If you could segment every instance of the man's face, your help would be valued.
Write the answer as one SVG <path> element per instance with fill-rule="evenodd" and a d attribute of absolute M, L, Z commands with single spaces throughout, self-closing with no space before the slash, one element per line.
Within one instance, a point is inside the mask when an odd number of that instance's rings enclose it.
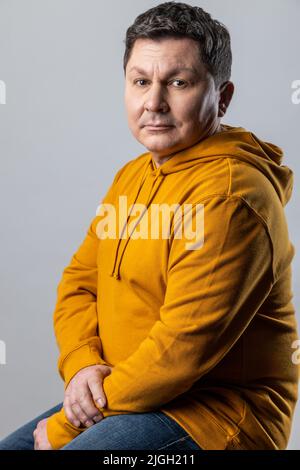
<path fill-rule="evenodd" d="M 163 162 L 167 156 L 192 145 L 206 136 L 215 133 L 219 128 L 220 120 L 218 116 L 219 100 L 219 93 L 216 89 L 212 75 L 206 69 L 200 58 L 197 43 L 189 38 L 178 39 L 164 38 L 163 40 L 139 39 L 135 41 L 126 69 L 125 96 L 125 102 L 130 130 L 136 139 L 151 152 L 156 162 Z M 171 126 L 164 128 L 153 128 L 148 124 L 157 124 Z"/>

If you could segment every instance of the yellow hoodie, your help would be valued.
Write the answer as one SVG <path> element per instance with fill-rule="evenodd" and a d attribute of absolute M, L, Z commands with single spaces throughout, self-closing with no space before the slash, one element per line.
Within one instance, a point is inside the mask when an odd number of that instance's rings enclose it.
<path fill-rule="evenodd" d="M 84 240 L 63 272 L 57 291 L 57 302 L 54 313 L 54 328 L 60 352 L 58 368 L 66 387 L 73 376 L 82 368 L 95 364 L 106 364 L 115 368 L 103 383 L 108 407 L 100 408 L 104 416 L 160 410 L 178 422 L 203 449 L 286 449 L 298 392 L 299 367 L 292 358 L 298 337 L 291 287 L 291 263 L 295 250 L 289 238 L 284 208 L 291 196 L 293 184 L 293 172 L 282 164 L 282 150 L 276 146 L 262 141 L 244 128 L 223 125 L 223 130 L 174 155 L 157 169 L 151 154 L 147 152 L 125 164 L 118 172 L 102 203 L 114 205 L 117 215 L 121 199 L 126 196 L 128 209 L 133 204 L 143 204 L 149 211 L 133 212 L 128 219 L 128 234 L 119 230 L 126 227 L 126 216 L 117 221 L 117 237 L 104 238 L 102 222 L 107 216 L 99 208 L 91 223 Z M 186 206 L 190 223 L 197 224 L 200 212 L 200 238 L 195 243 L 177 235 L 185 213 L 178 211 L 170 215 L 170 237 L 139 237 L 139 231 L 146 218 L 151 226 L 150 208 L 154 204 Z M 78 428 L 68 423 L 63 409 L 48 419 L 47 426 L 48 437 L 53 448 L 59 449 L 87 428 Z"/>

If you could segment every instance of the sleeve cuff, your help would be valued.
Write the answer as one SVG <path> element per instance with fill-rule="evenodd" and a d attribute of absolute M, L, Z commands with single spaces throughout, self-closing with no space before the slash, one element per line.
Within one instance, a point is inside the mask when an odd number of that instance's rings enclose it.
<path fill-rule="evenodd" d="M 75 374 L 80 370 L 86 367 L 93 365 L 103 365 L 112 366 L 102 359 L 100 355 L 97 347 L 93 344 L 88 343 L 83 345 L 82 345 L 77 348 L 69 353 L 58 366 L 59 372 L 61 376 L 65 383 L 65 388 L 67 387 L 70 381 Z"/>
<path fill-rule="evenodd" d="M 47 436 L 51 446 L 53 450 L 57 450 L 67 444 L 81 433 L 88 428 L 80 427 L 75 427 L 68 421 L 64 412 L 64 407 L 60 411 L 54 414 L 47 419 Z"/>

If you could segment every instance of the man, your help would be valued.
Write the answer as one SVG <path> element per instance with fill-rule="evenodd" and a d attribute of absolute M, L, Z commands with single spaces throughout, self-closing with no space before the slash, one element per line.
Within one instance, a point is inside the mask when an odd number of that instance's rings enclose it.
<path fill-rule="evenodd" d="M 125 81 L 125 101 L 130 129 L 134 136 L 148 151 L 127 163 L 118 171 L 108 192 L 102 201 L 83 241 L 63 273 L 59 286 L 54 318 L 55 333 L 60 351 L 58 367 L 65 384 L 64 402 L 31 422 L 0 443 L 0 448 L 17 447 L 17 437 L 26 448 L 49 449 L 285 449 L 288 442 L 297 395 L 298 369 L 292 360 L 292 344 L 298 336 L 291 290 L 291 263 L 295 250 L 289 239 L 284 207 L 292 195 L 293 172 L 282 164 L 282 151 L 274 145 L 264 142 L 244 128 L 221 124 L 232 97 L 230 36 L 226 28 L 201 9 L 183 3 L 165 2 L 143 13 L 127 31 L 124 61 Z M 152 217 L 152 207 L 170 208 L 162 220 Z M 159 220 L 169 231 L 167 238 L 159 226 Z M 34 444 L 30 443 L 29 430 L 33 430 Z"/>

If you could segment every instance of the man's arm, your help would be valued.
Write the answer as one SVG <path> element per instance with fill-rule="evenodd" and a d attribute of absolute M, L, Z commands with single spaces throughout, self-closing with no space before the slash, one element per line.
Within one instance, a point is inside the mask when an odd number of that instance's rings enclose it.
<path fill-rule="evenodd" d="M 97 307 L 97 260 L 98 240 L 93 230 L 94 225 L 99 217 L 95 217 L 89 228 L 85 239 L 73 256 L 69 265 L 64 269 L 63 274 L 57 289 L 57 301 L 53 317 L 55 334 L 60 353 L 58 361 L 58 369 L 66 388 L 73 376 L 81 369 L 91 365 L 100 364 L 106 364 L 102 357 L 102 348 L 98 330 Z"/>
<path fill-rule="evenodd" d="M 204 202 L 204 245 L 199 250 L 187 250 L 185 246 L 188 240 L 172 238 L 169 257 L 168 280 L 164 304 L 160 310 L 160 318 L 153 326 L 148 335 L 132 355 L 115 365 L 113 372 L 103 381 L 103 387 L 107 400 L 107 408 L 99 408 L 105 416 L 134 412 L 147 412 L 157 409 L 191 388 L 193 384 L 221 361 L 242 334 L 269 293 L 273 284 L 272 247 L 267 228 L 257 214 L 240 198 L 215 196 Z M 66 425 L 63 414 L 57 414 L 55 426 L 53 420 L 49 426 L 55 446 L 67 439 L 67 433 L 62 436 L 61 429 Z M 60 434 L 58 439 L 54 439 L 55 432 Z M 70 431 L 70 437 L 75 431 L 74 427 Z M 194 220 L 195 209 L 192 213 Z"/>
<path fill-rule="evenodd" d="M 64 381 L 66 390 L 72 379 L 78 372 L 91 366 L 102 365 L 112 367 L 102 359 L 102 347 L 98 329 L 97 306 L 97 285 L 98 281 L 97 258 L 99 240 L 96 233 L 96 229 L 100 216 L 95 216 L 88 229 L 85 239 L 73 255 L 69 264 L 64 270 L 57 288 L 57 300 L 53 316 L 54 330 L 59 351 L 58 368 L 60 375 Z M 127 162 L 116 174 L 112 183 L 101 203 L 107 202 L 110 198 L 121 175 L 130 162 Z M 84 430 L 84 426 L 77 427 L 68 421 L 64 409 L 60 412 L 65 422 L 65 427 L 68 431 L 68 437 L 72 432 L 72 428 L 76 430 L 76 435 Z M 69 409 L 69 414 L 77 421 L 76 417 Z"/>
<path fill-rule="evenodd" d="M 97 306 L 97 284 L 98 280 L 97 259 L 98 246 L 99 240 L 96 233 L 96 228 L 101 217 L 96 215 L 91 222 L 85 238 L 77 250 L 73 255 L 69 264 L 64 270 L 57 288 L 57 299 L 53 317 L 55 335 L 60 354 L 58 360 L 58 370 L 67 387 L 70 381 L 79 370 L 92 365 L 101 364 L 111 366 L 102 359 L 102 347 L 98 329 Z M 129 163 L 128 161 L 116 174 L 112 183 L 101 203 L 108 201 L 115 188 L 116 183 Z"/>

